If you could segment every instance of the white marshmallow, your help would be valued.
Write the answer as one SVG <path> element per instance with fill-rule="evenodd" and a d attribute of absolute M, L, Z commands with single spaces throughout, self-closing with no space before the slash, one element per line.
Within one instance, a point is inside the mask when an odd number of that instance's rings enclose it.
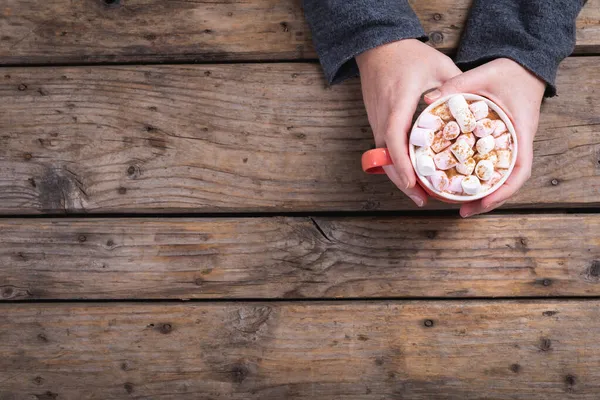
<path fill-rule="evenodd" d="M 453 140 L 457 138 L 460 134 L 461 133 L 459 125 L 454 121 L 449 121 L 446 125 L 443 130 L 443 137 L 447 140 Z"/>
<path fill-rule="evenodd" d="M 492 176 L 488 183 L 492 186 L 499 182 L 502 179 L 503 175 L 497 171 L 495 171 Z"/>
<path fill-rule="evenodd" d="M 435 152 L 429 147 L 417 147 L 415 150 L 415 156 L 417 157 L 423 155 L 433 157 L 435 156 Z"/>
<path fill-rule="evenodd" d="M 451 113 L 460 127 L 463 133 L 472 132 L 476 125 L 476 120 L 472 113 L 466 100 L 463 95 L 455 95 L 449 99 L 447 103 Z"/>
<path fill-rule="evenodd" d="M 430 147 L 434 139 L 434 131 L 431 129 L 425 129 L 416 127 L 411 133 L 410 140 L 410 144 L 417 146 L 424 147 Z"/>
<path fill-rule="evenodd" d="M 490 152 L 495 148 L 495 140 L 493 136 L 487 136 L 478 140 L 476 144 L 476 148 L 479 154 L 482 155 L 488 154 Z"/>
<path fill-rule="evenodd" d="M 438 153 L 434 158 L 434 162 L 438 169 L 443 170 L 447 170 L 454 167 L 458 164 L 458 160 L 454 157 L 451 151 L 448 149 L 442 152 Z"/>
<path fill-rule="evenodd" d="M 481 188 L 481 184 L 479 180 L 476 176 L 471 175 L 466 177 L 461 181 L 461 185 L 465 194 L 474 195 L 479 192 Z"/>
<path fill-rule="evenodd" d="M 493 122 L 495 126 L 495 128 L 493 134 L 494 137 L 497 137 L 508 130 L 504 122 L 500 120 L 494 120 Z"/>
<path fill-rule="evenodd" d="M 436 168 L 432 157 L 426 155 L 422 155 L 417 157 L 416 161 L 417 171 L 420 175 L 425 176 L 429 176 L 435 174 Z"/>
<path fill-rule="evenodd" d="M 512 154 L 510 150 L 497 150 L 496 152 L 498 159 L 496 166 L 498 168 L 506 169 L 510 168 L 511 160 L 511 156 Z"/>
<path fill-rule="evenodd" d="M 511 135 L 508 133 L 504 133 L 496 138 L 495 141 L 495 148 L 500 149 L 504 150 L 509 148 L 511 141 Z"/>
<path fill-rule="evenodd" d="M 475 168 L 475 173 L 479 179 L 483 180 L 481 181 L 486 181 L 490 180 L 494 172 L 494 167 L 493 163 L 489 160 L 482 160 L 477 163 L 477 165 Z"/>
<path fill-rule="evenodd" d="M 470 158 L 463 163 L 457 165 L 456 168 L 457 172 L 463 175 L 470 175 L 472 174 L 476 164 L 475 160 L 472 158 Z"/>
<path fill-rule="evenodd" d="M 450 149 L 458 161 L 459 163 L 463 163 L 474 155 L 474 151 L 473 150 L 466 140 L 457 140 L 450 148 Z"/>
<path fill-rule="evenodd" d="M 434 152 L 438 153 L 442 151 L 448 147 L 452 144 L 452 142 L 443 138 L 443 133 L 441 132 L 437 132 L 434 137 L 433 143 L 431 144 L 431 148 Z"/>
<path fill-rule="evenodd" d="M 494 132 L 495 128 L 495 124 L 493 124 L 491 120 L 487 118 L 482 119 L 476 122 L 476 126 L 473 132 L 477 137 L 481 138 L 490 135 Z"/>
<path fill-rule="evenodd" d="M 449 180 L 445 172 L 443 171 L 437 171 L 432 175 L 428 177 L 431 183 L 435 190 L 442 192 L 447 189 L 447 188 L 449 184 Z"/>
<path fill-rule="evenodd" d="M 439 130 L 443 125 L 442 119 L 438 116 L 431 114 L 428 112 L 420 116 L 418 123 L 418 127 L 423 128 L 431 129 L 435 131 Z"/>
<path fill-rule="evenodd" d="M 484 101 L 478 101 L 469 105 L 469 108 L 473 114 L 476 120 L 480 120 L 487 117 L 489 110 L 487 103 Z"/>
<path fill-rule="evenodd" d="M 470 147 L 472 147 L 475 145 L 476 141 L 476 140 L 475 136 L 471 133 L 465 133 L 458 137 L 457 141 L 462 140 L 466 140 Z"/>
<path fill-rule="evenodd" d="M 450 177 L 449 183 L 448 190 L 454 193 L 458 194 L 462 194 L 463 190 L 462 185 L 462 181 L 465 177 L 462 175 L 456 175 L 451 178 Z"/>

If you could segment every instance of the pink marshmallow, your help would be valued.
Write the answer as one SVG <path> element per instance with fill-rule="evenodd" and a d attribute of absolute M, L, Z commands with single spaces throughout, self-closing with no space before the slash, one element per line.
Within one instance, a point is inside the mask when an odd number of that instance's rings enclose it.
<path fill-rule="evenodd" d="M 473 132 L 477 137 L 481 138 L 489 135 L 493 133 L 495 129 L 495 124 L 493 124 L 491 120 L 487 118 L 484 118 L 484 119 L 477 121 L 475 128 Z"/>
<path fill-rule="evenodd" d="M 430 129 L 417 128 L 413 129 L 410 136 L 410 144 L 421 147 L 430 147 L 434 139 L 434 130 Z"/>
<path fill-rule="evenodd" d="M 500 173 L 496 171 L 495 171 L 489 181 L 489 184 L 492 186 L 499 182 L 502 178 L 504 176 Z"/>
<path fill-rule="evenodd" d="M 428 178 L 435 190 L 442 192 L 447 189 L 447 188 L 449 184 L 449 180 L 445 172 L 443 171 L 436 171 L 436 173 L 428 177 Z"/>
<path fill-rule="evenodd" d="M 447 140 L 453 140 L 457 138 L 460 134 L 461 133 L 459 125 L 454 121 L 450 121 L 446 125 L 443 130 L 443 138 Z"/>
<path fill-rule="evenodd" d="M 438 169 L 443 170 L 447 170 L 454 167 L 458 164 L 458 161 L 449 149 L 444 151 L 437 154 L 434 158 L 434 162 Z"/>
<path fill-rule="evenodd" d="M 452 192 L 457 194 L 461 194 L 463 193 L 462 182 L 462 180 L 466 177 L 462 175 L 457 175 L 452 177 L 449 181 L 448 190 Z"/>
<path fill-rule="evenodd" d="M 471 133 L 465 133 L 458 137 L 457 141 L 462 140 L 466 140 L 470 147 L 472 147 L 475 145 L 476 141 L 476 140 L 475 136 Z"/>
<path fill-rule="evenodd" d="M 452 142 L 443 138 L 443 132 L 439 132 L 435 134 L 433 142 L 431 145 L 431 149 L 437 153 L 441 152 L 452 144 Z"/>
<path fill-rule="evenodd" d="M 495 127 L 494 129 L 493 136 L 496 137 L 497 137 L 508 130 L 507 129 L 506 125 L 503 121 L 499 120 L 494 120 L 493 122 Z"/>
<path fill-rule="evenodd" d="M 498 149 L 504 150 L 508 149 L 511 143 L 511 135 L 508 133 L 504 133 L 496 138 L 495 141 L 495 148 Z"/>
<path fill-rule="evenodd" d="M 443 125 L 442 119 L 438 116 L 431 114 L 428 112 L 420 116 L 418 123 L 418 127 L 423 128 L 431 129 L 435 131 L 439 130 Z"/>
<path fill-rule="evenodd" d="M 469 108 L 473 114 L 476 120 L 480 120 L 487 117 L 489 110 L 487 103 L 484 101 L 478 101 L 469 105 Z"/>

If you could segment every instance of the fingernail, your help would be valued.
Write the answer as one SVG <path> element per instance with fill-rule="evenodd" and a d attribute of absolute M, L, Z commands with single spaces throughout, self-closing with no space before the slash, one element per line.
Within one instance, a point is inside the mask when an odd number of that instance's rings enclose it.
<path fill-rule="evenodd" d="M 441 95 L 441 91 L 437 89 L 434 90 L 430 92 L 425 95 L 425 98 L 429 100 L 434 100 L 440 97 Z"/>
<path fill-rule="evenodd" d="M 425 201 L 418 196 L 414 195 L 415 196 L 409 196 L 418 207 L 423 207 Z"/>
<path fill-rule="evenodd" d="M 461 217 L 464 218 L 468 218 L 474 215 L 473 213 L 460 213 Z"/>

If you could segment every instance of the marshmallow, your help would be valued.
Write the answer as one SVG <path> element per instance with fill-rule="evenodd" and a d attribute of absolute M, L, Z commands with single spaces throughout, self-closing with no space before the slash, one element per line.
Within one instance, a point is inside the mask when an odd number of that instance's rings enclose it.
<path fill-rule="evenodd" d="M 504 122 L 500 120 L 494 120 L 493 122 L 495 126 L 495 128 L 493 134 L 494 137 L 497 137 L 503 133 L 506 132 L 507 128 Z"/>
<path fill-rule="evenodd" d="M 487 118 L 482 119 L 476 122 L 476 126 L 473 132 L 477 137 L 482 138 L 486 136 L 490 135 L 494 132 L 495 128 L 495 124 L 493 124 L 491 120 Z"/>
<path fill-rule="evenodd" d="M 457 140 L 450 148 L 450 149 L 460 164 L 465 162 L 465 161 L 473 156 L 474 152 L 473 150 L 466 140 Z"/>
<path fill-rule="evenodd" d="M 476 125 L 476 120 L 472 113 L 466 100 L 463 95 L 455 95 L 449 99 L 447 103 L 451 113 L 460 127 L 463 133 L 472 132 Z"/>
<path fill-rule="evenodd" d="M 435 154 L 430 147 L 418 147 L 414 150 L 415 152 L 415 156 L 417 157 L 423 155 L 433 157 L 436 155 Z"/>
<path fill-rule="evenodd" d="M 490 180 L 494 172 L 494 167 L 493 163 L 489 160 L 482 160 L 477 163 L 477 165 L 475 168 L 475 173 L 480 180 L 486 181 Z"/>
<path fill-rule="evenodd" d="M 458 161 L 453 155 L 449 149 L 444 151 L 437 154 L 434 158 L 434 162 L 438 169 L 443 170 L 447 170 L 454 167 L 458 164 Z"/>
<path fill-rule="evenodd" d="M 490 179 L 488 183 L 492 186 L 499 182 L 502 179 L 503 175 L 497 171 L 495 171 Z"/>
<path fill-rule="evenodd" d="M 445 172 L 443 171 L 437 171 L 432 175 L 428 177 L 431 183 L 435 190 L 442 192 L 447 188 L 449 184 L 449 180 Z"/>
<path fill-rule="evenodd" d="M 435 164 L 434 163 L 433 158 L 427 155 L 419 155 L 416 160 L 417 171 L 420 175 L 425 176 L 429 176 L 434 174 L 436 170 Z"/>
<path fill-rule="evenodd" d="M 484 182 L 481 186 L 480 192 L 484 192 L 484 193 L 490 190 L 492 186 L 489 182 Z"/>
<path fill-rule="evenodd" d="M 457 138 L 460 134 L 461 133 L 460 128 L 456 122 L 452 121 L 447 124 L 446 125 L 443 130 L 443 135 L 444 139 L 449 140 L 453 140 Z"/>
<path fill-rule="evenodd" d="M 478 101 L 469 105 L 469 108 L 473 114 L 476 120 L 480 120 L 487 117 L 489 110 L 487 103 L 484 101 Z"/>
<path fill-rule="evenodd" d="M 425 129 L 416 127 L 412 131 L 410 137 L 410 144 L 417 146 L 426 147 L 430 147 L 434 139 L 434 131 L 431 129 Z"/>
<path fill-rule="evenodd" d="M 451 121 L 452 120 L 452 116 L 448 107 L 447 103 L 442 103 L 442 104 L 436 107 L 432 110 L 429 112 L 434 115 L 438 116 L 445 122 Z"/>
<path fill-rule="evenodd" d="M 509 148 L 511 141 L 511 135 L 508 133 L 504 133 L 496 138 L 495 141 L 495 148 L 505 150 Z"/>
<path fill-rule="evenodd" d="M 439 132 L 435 134 L 433 142 L 431 145 L 431 149 L 437 153 L 441 152 L 452 144 L 452 142 L 443 138 L 443 132 Z"/>
<path fill-rule="evenodd" d="M 493 150 L 495 146 L 495 140 L 493 136 L 487 136 L 478 140 L 476 144 L 476 148 L 479 154 L 483 155 L 487 154 Z"/>
<path fill-rule="evenodd" d="M 475 136 L 471 133 L 465 133 L 458 137 L 457 141 L 462 140 L 466 140 L 470 147 L 472 147 L 475 145 L 476 141 Z"/>
<path fill-rule="evenodd" d="M 498 159 L 496 166 L 498 168 L 506 169 L 510 168 L 511 160 L 511 151 L 509 150 L 497 150 L 496 152 Z"/>
<path fill-rule="evenodd" d="M 495 151 L 492 151 L 492 152 L 482 155 L 478 153 L 473 157 L 476 162 L 477 163 L 483 160 L 487 160 L 491 161 L 494 166 L 495 167 L 498 161 L 498 158 Z"/>
<path fill-rule="evenodd" d="M 478 193 L 479 192 L 481 188 L 481 184 L 479 180 L 476 176 L 471 175 L 466 177 L 461 181 L 461 185 L 464 192 L 465 193 L 470 195 L 474 195 Z"/>
<path fill-rule="evenodd" d="M 462 194 L 463 190 L 462 185 L 462 181 L 465 177 L 462 175 L 456 175 L 452 177 L 451 177 L 449 181 L 448 190 L 454 193 L 458 194 Z"/>
<path fill-rule="evenodd" d="M 435 131 L 439 130 L 443 125 L 442 119 L 438 116 L 431 114 L 427 112 L 422 115 L 419 119 L 418 123 L 418 127 L 423 128 L 431 129 Z"/>
<path fill-rule="evenodd" d="M 456 168 L 457 172 L 463 175 L 470 175 L 472 174 L 476 164 L 475 160 L 472 158 L 470 158 L 463 163 L 456 165 Z"/>

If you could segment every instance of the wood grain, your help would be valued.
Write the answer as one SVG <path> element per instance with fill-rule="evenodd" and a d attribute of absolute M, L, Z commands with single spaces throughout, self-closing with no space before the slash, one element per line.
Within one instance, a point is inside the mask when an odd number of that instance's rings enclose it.
<path fill-rule="evenodd" d="M 19 64 L 123 62 L 145 62 L 314 59 L 316 55 L 312 46 L 309 28 L 304 19 L 300 0 L 211 1 L 105 0 L 76 1 L 60 0 L 41 2 L 33 0 L 3 0 L 0 12 L 0 64 Z M 452 0 L 437 1 L 411 1 L 414 9 L 430 38 L 430 45 L 451 53 L 457 46 L 471 4 L 470 0 Z M 575 53 L 600 53 L 600 0 L 589 0 L 577 21 L 577 44 Z"/>
<path fill-rule="evenodd" d="M 161 399 L 411 399 L 415 400 L 444 399 L 461 400 L 482 398 L 528 400 L 596 399 L 600 390 L 599 375 L 600 351 L 597 338 L 600 330 L 600 301 L 547 301 L 529 302 L 438 302 L 305 303 L 135 304 L 20 304 L 0 306 L 0 397 L 4 399 L 117 399 L 130 397 Z"/>
<path fill-rule="evenodd" d="M 423 297 L 455 297 L 600 296 L 600 215 L 508 215 L 481 217 L 470 220 L 434 217 L 414 218 L 315 218 L 149 219 L 70 219 L 64 220 L 0 219 L 0 300 L 70 299 L 223 299 Z"/>
<path fill-rule="evenodd" d="M 365 175 L 360 168 L 360 154 L 372 146 L 373 140 L 364 109 L 358 80 L 326 89 L 319 66 L 295 62 L 291 64 L 239 64 L 233 65 L 3 68 L 0 77 L 0 214 L 131 212 L 245 212 L 397 210 L 415 208 L 385 177 Z M 544 103 L 539 133 L 536 138 L 533 177 L 508 206 L 539 207 L 597 206 L 600 202 L 600 80 L 599 57 L 568 58 L 561 67 L 558 82 L 560 96 Z M 437 202 L 431 208 L 448 208 Z"/>

